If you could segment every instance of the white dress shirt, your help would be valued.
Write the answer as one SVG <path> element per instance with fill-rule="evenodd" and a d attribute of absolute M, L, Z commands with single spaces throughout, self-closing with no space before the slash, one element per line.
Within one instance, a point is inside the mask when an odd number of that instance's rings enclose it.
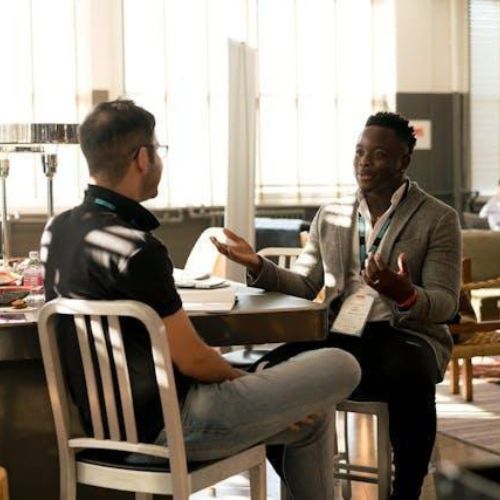
<path fill-rule="evenodd" d="M 346 285 L 346 296 L 353 294 L 360 290 L 362 287 L 366 287 L 366 292 L 374 297 L 373 305 L 367 321 L 371 322 L 378 321 L 390 321 L 392 324 L 393 314 L 392 309 L 393 301 L 381 295 L 375 290 L 367 285 L 360 274 L 361 267 L 359 254 L 360 250 L 359 237 L 358 219 L 356 216 L 353 234 L 352 250 L 353 256 L 347 278 Z M 384 214 L 377 220 L 374 226 L 372 226 L 372 218 L 366 200 L 360 192 L 358 195 L 360 202 L 358 212 L 363 218 L 365 223 L 366 237 L 366 247 L 368 251 L 384 223 L 395 210 L 405 195 L 409 184 L 407 180 L 397 189 L 391 198 L 391 204 Z M 391 230 L 390 224 L 380 243 L 378 251 L 382 249 L 387 235 Z"/>

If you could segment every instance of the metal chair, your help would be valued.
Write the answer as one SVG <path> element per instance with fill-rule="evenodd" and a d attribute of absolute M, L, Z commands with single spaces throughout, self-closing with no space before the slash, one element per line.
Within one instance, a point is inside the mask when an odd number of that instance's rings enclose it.
<path fill-rule="evenodd" d="M 76 500 L 76 483 L 133 492 L 137 500 L 152 500 L 153 494 L 172 495 L 175 500 L 187 500 L 190 494 L 246 470 L 250 471 L 251 496 L 252 500 L 264 500 L 266 496 L 265 447 L 260 445 L 223 459 L 204 463 L 187 463 L 178 402 L 166 333 L 163 322 L 151 307 L 135 301 L 88 301 L 59 298 L 46 304 L 40 312 L 38 324 L 40 343 L 57 435 L 60 466 L 60 500 Z M 131 388 L 119 320 L 122 316 L 136 318 L 145 326 L 151 340 L 151 349 L 159 391 L 168 445 L 139 443 L 134 413 Z M 72 437 L 68 392 L 63 379 L 63 369 L 58 349 L 54 321 L 57 315 L 73 316 L 83 365 L 94 435 L 87 437 Z M 145 465 L 134 465 L 122 458 L 132 453 L 143 455 L 147 458 Z M 117 384 L 119 396 L 115 393 L 113 380 Z M 95 365 L 92 359 L 93 349 L 97 359 Z M 98 396 L 102 389 L 103 400 Z M 105 432 L 104 420 L 109 430 Z M 121 417 L 123 430 L 119 423 Z"/>
<path fill-rule="evenodd" d="M 351 481 L 360 481 L 378 485 L 378 500 L 386 500 L 390 497 L 393 474 L 392 459 L 392 449 L 389 434 L 389 418 L 387 402 L 345 400 L 338 404 L 336 410 L 344 413 L 343 427 L 344 437 L 344 451 L 339 451 L 337 428 L 335 432 L 334 451 L 335 455 L 334 474 L 335 478 L 341 480 L 342 495 L 345 500 L 352 498 L 352 492 Z M 355 413 L 375 416 L 377 420 L 376 427 L 376 440 L 377 462 L 376 466 L 370 466 L 351 463 L 351 459 L 349 450 L 348 413 Z M 440 460 L 438 444 L 436 440 L 429 466 L 429 472 L 433 474 L 436 483 L 436 466 Z"/>
<path fill-rule="evenodd" d="M 387 500 L 390 496 L 392 476 L 392 450 L 389 437 L 389 419 L 387 402 L 345 400 L 339 403 L 336 409 L 344 413 L 343 431 L 344 435 L 344 451 L 339 451 L 337 431 L 335 434 L 335 446 L 334 451 L 335 455 L 334 476 L 341 480 L 343 499 L 350 499 L 352 495 L 351 481 L 361 481 L 378 485 L 378 500 Z M 371 415 L 377 418 L 376 444 L 377 456 L 377 466 L 369 466 L 351 463 L 349 448 L 348 421 L 348 413 L 357 413 Z"/>
<path fill-rule="evenodd" d="M 295 262 L 300 255 L 303 249 L 296 247 L 269 247 L 261 249 L 257 252 L 260 256 L 277 260 L 277 265 L 282 268 L 289 269 L 295 264 Z"/>

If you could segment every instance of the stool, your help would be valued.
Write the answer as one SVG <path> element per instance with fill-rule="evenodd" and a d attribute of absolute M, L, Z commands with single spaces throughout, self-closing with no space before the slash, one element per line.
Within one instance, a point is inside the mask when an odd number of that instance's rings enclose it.
<path fill-rule="evenodd" d="M 9 500 L 9 496 L 7 474 L 6 470 L 4 468 L 0 467 L 0 500 Z"/>
<path fill-rule="evenodd" d="M 339 452 L 337 433 L 335 431 L 335 453 L 334 476 L 342 481 L 342 494 L 344 499 L 350 499 L 352 494 L 351 481 L 361 481 L 378 485 L 378 500 L 388 500 L 391 491 L 392 469 L 392 451 L 389 436 L 389 419 L 387 402 L 345 400 L 337 405 L 337 411 L 345 412 L 344 425 L 344 452 Z M 376 437 L 377 455 L 377 467 L 350 463 L 349 452 L 348 423 L 347 412 L 373 415 L 377 417 L 377 433 Z"/>
<path fill-rule="evenodd" d="M 453 345 L 451 360 L 451 387 L 453 395 L 460 393 L 459 382 L 459 360 L 463 360 L 464 397 L 467 402 L 473 401 L 472 366 L 472 358 L 476 356 L 491 356 L 500 355 L 500 332 L 496 331 L 489 331 L 485 332 L 476 332 L 469 338 L 462 343 Z"/>

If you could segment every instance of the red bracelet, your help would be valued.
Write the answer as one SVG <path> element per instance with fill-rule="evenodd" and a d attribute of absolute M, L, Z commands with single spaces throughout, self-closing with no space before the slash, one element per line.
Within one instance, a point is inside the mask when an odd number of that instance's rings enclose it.
<path fill-rule="evenodd" d="M 413 294 L 407 299 L 404 302 L 400 303 L 396 303 L 399 309 L 408 309 L 412 307 L 415 303 L 417 299 L 417 292 L 415 288 L 413 288 Z"/>

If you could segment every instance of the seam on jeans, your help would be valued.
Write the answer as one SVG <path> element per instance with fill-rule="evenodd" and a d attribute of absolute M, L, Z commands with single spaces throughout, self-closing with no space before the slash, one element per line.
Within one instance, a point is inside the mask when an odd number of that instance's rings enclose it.
<path fill-rule="evenodd" d="M 294 496 L 291 490 L 286 474 L 285 467 L 285 458 L 287 449 L 287 445 L 283 445 L 283 450 L 281 462 L 281 468 L 283 476 L 283 482 L 285 483 L 290 500 L 294 500 Z"/>
<path fill-rule="evenodd" d="M 233 431 L 231 429 L 218 428 L 220 429 L 213 428 L 210 428 L 199 426 L 184 425 L 183 427 L 186 432 L 196 434 L 196 433 L 216 435 L 221 435 L 226 434 Z"/>
<path fill-rule="evenodd" d="M 180 414 L 182 427 L 185 428 L 184 423 L 185 425 L 188 415 L 188 409 L 190 405 L 194 392 L 195 388 L 191 387 L 188 391 L 184 399 Z"/>

